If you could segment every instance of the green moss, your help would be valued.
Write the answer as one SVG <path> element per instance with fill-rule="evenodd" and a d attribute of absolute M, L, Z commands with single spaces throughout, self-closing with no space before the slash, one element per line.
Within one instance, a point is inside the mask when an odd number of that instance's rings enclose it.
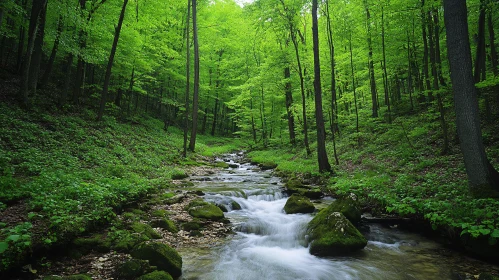
<path fill-rule="evenodd" d="M 306 213 L 312 213 L 315 209 L 315 207 L 311 202 L 309 198 L 302 196 L 298 194 L 293 194 L 287 201 L 284 207 L 284 209 L 287 214 Z"/>
<path fill-rule="evenodd" d="M 92 280 L 92 279 L 89 275 L 83 274 L 76 274 L 78 275 L 73 275 L 64 277 L 61 279 L 66 280 Z"/>
<path fill-rule="evenodd" d="M 186 173 L 185 171 L 181 170 L 174 170 L 173 174 L 171 176 L 172 180 L 181 180 L 186 178 L 189 177 Z"/>
<path fill-rule="evenodd" d="M 226 206 L 222 204 L 217 204 L 216 206 L 222 210 L 222 212 L 228 212 L 228 210 Z"/>
<path fill-rule="evenodd" d="M 209 205 L 210 203 L 207 202 L 202 199 L 196 199 L 192 201 L 184 208 L 187 210 L 189 210 L 191 208 L 201 206 Z"/>
<path fill-rule="evenodd" d="M 198 230 L 201 228 L 201 224 L 200 223 L 195 221 L 190 221 L 192 222 L 187 222 L 182 224 L 182 226 L 183 230 L 187 231 Z"/>
<path fill-rule="evenodd" d="M 143 260 L 133 259 L 124 263 L 117 269 L 118 279 L 123 279 L 127 280 L 130 279 L 134 279 L 144 274 L 153 271 L 151 270 L 155 270 L 150 267 L 148 260 Z"/>
<path fill-rule="evenodd" d="M 192 216 L 196 218 L 208 219 L 213 220 L 220 220 L 224 218 L 224 215 L 221 209 L 216 206 L 212 204 L 208 204 L 208 205 L 197 206 L 189 208 L 188 213 Z"/>
<path fill-rule="evenodd" d="M 182 258 L 174 249 L 167 245 L 162 243 L 141 243 L 131 253 L 132 257 L 144 260 L 148 260 L 150 264 L 158 267 L 158 269 L 163 270 L 169 273 L 174 277 L 177 278 L 181 275 L 182 271 Z"/>
<path fill-rule="evenodd" d="M 178 231 L 178 229 L 173 221 L 172 221 L 168 219 L 164 218 L 162 219 L 152 220 L 151 222 L 151 226 L 157 228 L 161 228 L 173 233 L 177 233 Z"/>
<path fill-rule="evenodd" d="M 98 234 L 88 237 L 80 237 L 73 240 L 73 244 L 81 253 L 85 254 L 93 250 L 98 251 L 96 252 L 106 253 L 110 251 L 111 247 L 111 242 L 104 235 L 100 234 Z"/>
<path fill-rule="evenodd" d="M 263 162 L 265 163 L 261 163 L 260 166 L 261 170 L 269 170 L 277 168 L 277 164 L 273 162 Z"/>
<path fill-rule="evenodd" d="M 156 271 L 149 273 L 138 278 L 137 280 L 173 280 L 172 276 L 166 272 L 162 271 Z"/>
<path fill-rule="evenodd" d="M 218 163 L 217 161 L 214 165 L 215 167 L 224 168 L 229 168 L 229 166 L 226 162 L 220 161 Z"/>
<path fill-rule="evenodd" d="M 499 280 L 499 277 L 497 276 L 495 276 L 489 273 L 484 273 L 480 274 L 480 275 L 478 279 L 481 280 Z"/>
<path fill-rule="evenodd" d="M 58 276 L 46 276 L 41 279 L 43 280 L 62 280 L 62 277 Z"/>
<path fill-rule="evenodd" d="M 332 212 L 326 208 L 320 211 L 307 226 L 307 233 L 310 239 L 310 253 L 314 255 L 323 256 L 333 256 L 346 254 L 364 248 L 367 244 L 367 240 L 344 215 L 338 212 Z"/>
<path fill-rule="evenodd" d="M 167 211 L 163 209 L 159 209 L 152 211 L 151 214 L 152 217 L 163 218 L 165 218 L 167 215 L 168 211 Z"/>
<path fill-rule="evenodd" d="M 232 210 L 240 210 L 242 209 L 241 205 L 237 202 L 236 201 L 232 201 L 231 204 Z"/>
<path fill-rule="evenodd" d="M 161 235 L 157 232 L 149 225 L 138 222 L 134 222 L 133 224 L 132 222 L 131 228 L 134 232 L 139 233 L 151 239 L 160 239 L 161 237 Z"/>
<path fill-rule="evenodd" d="M 339 212 L 343 214 L 349 221 L 355 224 L 359 223 L 361 219 L 361 213 L 358 207 L 358 203 L 355 195 L 351 195 L 344 198 L 337 199 L 330 204 L 327 208 L 329 212 Z"/>

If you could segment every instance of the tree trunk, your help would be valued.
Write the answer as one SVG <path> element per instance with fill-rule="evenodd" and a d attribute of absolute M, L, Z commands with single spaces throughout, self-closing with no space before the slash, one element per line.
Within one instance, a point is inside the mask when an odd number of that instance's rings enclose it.
<path fill-rule="evenodd" d="M 413 97 L 412 95 L 413 91 L 413 85 L 412 70 L 412 66 L 411 51 L 410 40 L 409 31 L 407 31 L 407 49 L 408 69 L 408 91 L 410 96 L 411 112 L 414 110 Z"/>
<path fill-rule="evenodd" d="M 293 100 L 290 76 L 290 68 L 288 65 L 284 70 L 284 78 L 286 79 L 285 88 L 285 99 L 287 115 L 288 127 L 289 132 L 290 142 L 293 146 L 296 144 L 296 139 L 295 130 L 294 117 L 292 109 L 292 106 Z"/>
<path fill-rule="evenodd" d="M 189 149 L 193 152 L 195 151 L 195 146 L 197 130 L 198 114 L 198 105 L 200 76 L 199 63 L 200 65 L 199 56 L 199 45 L 198 41 L 197 20 L 197 9 L 196 0 L 192 0 L 192 11 L 193 29 L 194 51 L 194 87 L 193 100 L 192 123 L 192 128 L 190 141 L 189 145 Z"/>
<path fill-rule="evenodd" d="M 183 157 L 186 158 L 187 156 L 187 144 L 189 121 L 188 123 L 189 110 L 189 106 L 190 84 L 190 16 L 191 6 L 192 0 L 188 0 L 188 6 L 186 24 L 186 46 L 187 50 L 186 59 L 186 82 L 185 105 L 184 125 L 183 138 Z"/>
<path fill-rule="evenodd" d="M 215 106 L 213 112 L 213 119 L 211 131 L 211 136 L 214 136 L 215 134 L 216 124 L 217 120 L 218 108 L 219 99 L 218 101 L 218 92 L 217 90 L 217 95 L 215 99 Z"/>
<path fill-rule="evenodd" d="M 97 121 L 101 121 L 103 116 L 107 99 L 109 83 L 110 81 L 112 67 L 114 60 L 114 58 L 116 51 L 121 30 L 128 0 L 124 0 L 117 27 L 116 26 L 115 31 L 114 38 L 110 54 L 106 71 L 104 83 L 102 92 Z"/>
<path fill-rule="evenodd" d="M 388 79 L 386 65 L 386 57 L 385 42 L 385 38 L 384 17 L 384 9 L 382 5 L 382 42 L 383 62 L 383 71 L 386 83 L 384 87 L 385 95 L 385 101 L 387 105 L 388 109 L 388 120 L 391 125 L 392 120 L 391 113 L 391 107 L 389 94 L 388 87 Z"/>
<path fill-rule="evenodd" d="M 498 67 L 498 57 L 497 50 L 495 46 L 495 36 L 494 27 L 492 19 L 492 11 L 489 11 L 487 15 L 489 38 L 490 49 L 491 59 L 492 70 L 494 74 L 495 77 L 499 74 Z"/>
<path fill-rule="evenodd" d="M 71 53 L 67 55 L 66 62 L 63 71 L 65 73 L 64 84 L 63 89 L 60 94 L 58 103 L 60 108 L 61 107 L 66 103 L 69 90 L 70 90 L 71 77 L 71 73 L 73 64 L 73 53 L 72 55 Z"/>
<path fill-rule="evenodd" d="M 46 6 L 47 0 L 34 0 L 33 2 L 32 11 L 30 19 L 30 25 L 28 37 L 28 47 L 26 52 L 24 61 L 22 64 L 22 74 L 20 84 L 20 90 L 19 95 L 25 108 L 28 108 L 29 102 L 29 78 L 32 55 L 35 43 L 35 38 L 37 33 L 39 18 L 45 6 Z"/>
<path fill-rule="evenodd" d="M 60 38 L 61 32 L 62 34 L 63 24 L 63 19 L 61 15 L 59 18 L 56 36 L 49 60 L 48 61 L 47 66 L 41 80 L 39 87 L 41 88 L 45 87 L 48 83 L 53 66 L 58 49 Z"/>
<path fill-rule="evenodd" d="M 477 83 L 486 79 L 485 63 L 486 59 L 485 33 L 485 0 L 480 0 L 480 12 L 478 22 L 478 34 L 476 39 L 477 43 L 476 56 L 475 63 L 474 82 Z"/>
<path fill-rule="evenodd" d="M 352 80 L 352 85 L 354 97 L 354 101 L 356 118 L 356 129 L 357 135 L 359 132 L 359 116 L 358 112 L 357 99 L 356 86 L 354 70 L 353 59 L 352 40 L 352 34 L 350 33 L 349 47 L 350 55 L 350 61 Z M 360 141 L 357 137 L 359 146 L 360 146 Z"/>
<path fill-rule="evenodd" d="M 446 83 L 442 73 L 442 62 L 441 58 L 440 37 L 440 31 L 439 16 L 438 9 L 434 9 L 433 12 L 434 36 L 435 34 L 435 51 L 436 67 L 438 78 L 440 85 L 445 87 Z"/>
<path fill-rule="evenodd" d="M 30 71 L 28 80 L 28 84 L 29 90 L 32 94 L 36 94 L 38 79 L 43 53 L 43 48 L 42 50 L 43 45 L 45 29 L 46 13 L 47 9 L 47 5 L 45 5 L 40 12 L 37 31 L 30 65 Z"/>
<path fill-rule="evenodd" d="M 492 190 L 499 191 L 499 173 L 492 166 L 487 158 L 484 147 L 480 125 L 478 102 L 477 93 L 474 83 L 472 69 L 472 65 L 467 18 L 467 9 L 465 0 L 444 0 L 444 16 L 447 35 L 447 41 L 448 55 L 454 92 L 454 98 L 456 117 L 456 123 L 462 151 L 471 191 L 476 194 L 482 196 L 488 196 Z"/>
<path fill-rule="evenodd" d="M 328 160 L 325 143 L 325 128 L 323 115 L 322 102 L 322 92 L 320 76 L 320 69 L 319 46 L 318 24 L 317 13 L 317 0 L 313 0 L 312 5 L 312 25 L 313 41 L 314 63 L 314 81 L 316 118 L 317 136 L 317 153 L 319 168 L 319 172 L 331 172 L 332 170 Z"/>
<path fill-rule="evenodd" d="M 366 12 L 366 17 L 367 39 L 369 52 L 368 55 L 368 64 L 370 84 L 372 103 L 372 117 L 377 119 L 378 115 L 377 94 L 374 66 L 373 53 L 371 31 L 370 24 L 371 26 L 370 18 L 371 18 L 368 6 L 367 0 L 364 0 L 364 4 Z"/>
<path fill-rule="evenodd" d="M 423 73 L 425 84 L 425 88 L 428 92 L 428 98 L 427 102 L 429 103 L 433 101 L 433 96 L 431 91 L 431 87 L 429 71 L 429 54 L 428 45 L 427 30 L 426 32 L 427 25 L 426 14 L 424 10 L 424 6 L 425 0 L 422 0 L 421 16 L 422 18 L 422 29 L 423 45 L 424 49 L 423 60 Z"/>

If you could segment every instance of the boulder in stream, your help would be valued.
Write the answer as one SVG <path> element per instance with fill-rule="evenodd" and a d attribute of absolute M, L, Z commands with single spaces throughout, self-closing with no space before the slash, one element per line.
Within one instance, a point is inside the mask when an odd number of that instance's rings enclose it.
<path fill-rule="evenodd" d="M 267 170 L 275 169 L 277 166 L 277 164 L 270 162 L 265 162 L 260 164 L 259 165 L 260 169 L 264 171 Z"/>
<path fill-rule="evenodd" d="M 307 226 L 307 233 L 309 237 L 310 245 L 310 253 L 319 256 L 334 256 L 346 254 L 362 249 L 367 245 L 367 240 L 343 214 L 339 212 L 333 212 L 330 208 L 325 208 L 319 212 Z"/>
<path fill-rule="evenodd" d="M 344 198 L 339 198 L 334 201 L 327 207 L 328 211 L 333 212 L 339 212 L 343 214 L 348 220 L 354 224 L 360 223 L 361 219 L 361 213 L 358 207 L 358 202 L 356 197 L 354 194 L 350 194 L 350 195 Z"/>
<path fill-rule="evenodd" d="M 151 265 L 155 266 L 159 269 L 168 272 L 172 277 L 176 278 L 180 277 L 182 273 L 182 259 L 180 255 L 174 249 L 167 245 L 162 243 L 155 242 L 153 243 L 142 243 L 138 245 L 136 249 L 131 252 L 132 257 L 144 260 L 148 260 Z"/>
<path fill-rule="evenodd" d="M 242 209 L 241 205 L 237 202 L 235 201 L 231 201 L 231 206 L 232 210 L 240 210 Z"/>
<path fill-rule="evenodd" d="M 144 260 L 132 259 L 128 261 L 119 266 L 117 270 L 118 279 L 135 279 L 140 276 L 153 271 L 157 268 L 150 266 L 148 260 Z"/>
<path fill-rule="evenodd" d="M 320 188 L 303 185 L 303 183 L 299 180 L 295 178 L 296 179 L 292 179 L 288 180 L 285 184 L 287 194 L 292 194 L 297 193 L 303 196 L 305 196 L 311 199 L 316 199 L 320 198 L 324 196 Z"/>
<path fill-rule="evenodd" d="M 312 213 L 315 209 L 315 207 L 310 200 L 311 199 L 296 193 L 289 197 L 284 207 L 284 211 L 288 214 L 305 213 Z"/>
<path fill-rule="evenodd" d="M 208 205 L 197 206 L 190 208 L 189 208 L 188 212 L 192 217 L 205 219 L 214 220 L 216 221 L 224 218 L 224 215 L 221 209 L 215 205 L 211 204 L 206 204 Z"/>

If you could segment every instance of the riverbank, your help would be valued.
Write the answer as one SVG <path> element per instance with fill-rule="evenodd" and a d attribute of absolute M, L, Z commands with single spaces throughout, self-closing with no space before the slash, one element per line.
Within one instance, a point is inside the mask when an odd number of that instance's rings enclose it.
<path fill-rule="evenodd" d="M 189 168 L 207 164 L 207 158 L 214 154 L 239 149 L 238 143 L 226 139 L 199 136 L 196 154 L 190 154 L 187 159 L 181 158 L 182 132 L 173 126 L 164 132 L 162 122 L 148 117 L 137 117 L 121 121 L 108 117 L 101 122 L 95 122 L 96 114 L 89 110 L 71 113 L 48 113 L 44 111 L 24 111 L 17 107 L 0 103 L 0 223 L 0 276 L 10 271 L 24 272 L 31 277 L 37 274 L 29 271 L 40 271 L 51 264 L 44 260 L 46 255 L 65 247 L 76 238 L 102 229 L 118 220 L 120 214 L 137 203 L 169 190 L 174 186 L 172 180 L 185 177 Z"/>

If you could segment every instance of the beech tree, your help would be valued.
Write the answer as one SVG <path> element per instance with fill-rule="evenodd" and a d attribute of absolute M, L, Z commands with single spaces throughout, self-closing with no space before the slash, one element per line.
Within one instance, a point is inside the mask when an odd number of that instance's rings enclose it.
<path fill-rule="evenodd" d="M 474 83 L 472 69 L 472 65 L 467 18 L 467 13 L 466 0 L 444 0 L 445 22 L 448 43 L 447 45 L 451 74 L 450 73 L 454 94 L 454 99 L 457 129 L 459 137 L 461 150 L 463 154 L 467 174 L 471 190 L 478 195 L 490 195 L 491 190 L 499 191 L 499 174 L 492 166 L 487 157 L 483 143 L 479 113 L 477 93 Z"/>

